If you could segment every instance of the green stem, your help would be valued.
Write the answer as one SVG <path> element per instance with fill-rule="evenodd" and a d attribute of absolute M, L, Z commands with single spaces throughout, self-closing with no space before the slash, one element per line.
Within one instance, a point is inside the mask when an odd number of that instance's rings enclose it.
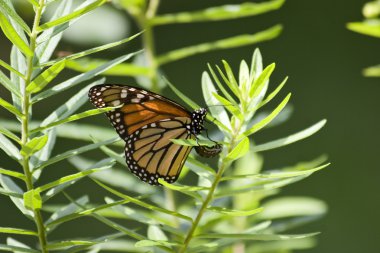
<path fill-rule="evenodd" d="M 194 233 L 200 221 L 210 202 L 212 201 L 214 193 L 223 175 L 225 170 L 229 167 L 231 163 L 226 160 L 225 157 L 235 146 L 237 140 L 236 139 L 239 134 L 240 130 L 242 126 L 242 122 L 240 120 L 238 125 L 235 129 L 234 127 L 234 132 L 231 140 L 226 152 L 221 158 L 221 162 L 218 170 L 214 180 L 206 197 L 206 198 L 198 212 L 198 213 L 189 231 L 188 232 L 184 242 L 183 246 L 179 252 L 182 253 L 186 252 L 187 249 L 191 240 L 192 240 Z"/>
<path fill-rule="evenodd" d="M 22 127 L 21 132 L 22 137 L 21 140 L 21 145 L 24 146 L 27 144 L 29 135 L 29 119 L 30 121 L 29 113 L 31 108 L 30 101 L 30 95 L 27 91 L 26 88 L 31 82 L 33 71 L 33 60 L 34 56 L 29 56 L 31 57 L 27 57 L 27 68 L 25 78 L 25 85 L 22 94 L 23 94 L 22 111 L 23 115 L 21 123 Z M 46 234 L 41 213 L 39 209 L 33 209 L 34 214 L 36 227 L 37 227 L 40 246 L 43 253 L 48 253 L 47 246 Z M 45 0 L 39 0 L 39 5 L 36 10 L 32 31 L 30 38 L 30 48 L 33 53 L 36 48 L 36 39 L 38 34 L 37 29 L 39 25 L 41 18 L 43 9 L 45 4 Z M 29 156 L 23 156 L 22 161 L 23 170 L 26 177 L 26 183 L 28 192 L 29 191 L 34 189 L 33 182 L 33 178 L 29 166 Z"/>

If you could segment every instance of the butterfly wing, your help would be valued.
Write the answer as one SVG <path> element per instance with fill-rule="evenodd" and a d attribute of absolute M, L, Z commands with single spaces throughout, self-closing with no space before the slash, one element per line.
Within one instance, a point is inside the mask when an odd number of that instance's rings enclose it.
<path fill-rule="evenodd" d="M 175 144 L 170 139 L 188 139 L 194 137 L 186 127 L 186 125 L 190 124 L 190 119 L 186 117 L 178 117 L 170 119 L 162 120 L 145 126 L 133 133 L 126 141 L 125 154 L 127 164 L 131 171 L 143 181 L 147 182 L 154 185 L 158 185 L 158 178 L 162 178 L 169 183 L 173 183 L 177 180 L 186 159 L 191 150 L 192 147 Z"/>
<path fill-rule="evenodd" d="M 99 85 L 91 88 L 89 92 L 90 101 L 98 108 L 102 108 L 110 106 L 121 106 L 106 113 L 111 122 L 119 135 L 126 143 L 125 149 L 126 161 L 131 172 L 144 181 L 154 185 L 159 184 L 157 180 L 161 178 L 170 183 L 176 181 L 180 173 L 186 159 L 192 148 L 172 143 L 170 139 L 176 139 L 180 138 L 185 139 L 194 138 L 190 131 L 191 119 L 190 114 L 186 109 L 174 102 L 157 94 L 129 86 L 109 85 Z"/>

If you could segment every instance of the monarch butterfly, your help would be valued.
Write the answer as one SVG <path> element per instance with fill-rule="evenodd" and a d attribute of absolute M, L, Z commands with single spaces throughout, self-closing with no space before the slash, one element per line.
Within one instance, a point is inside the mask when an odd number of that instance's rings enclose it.
<path fill-rule="evenodd" d="M 126 162 L 131 172 L 143 181 L 153 185 L 159 185 L 158 180 L 160 178 L 171 184 L 177 180 L 185 161 L 191 150 L 192 146 L 184 146 L 173 143 L 170 139 L 195 139 L 198 134 L 204 129 L 203 125 L 207 110 L 203 108 L 190 112 L 182 106 L 175 102 L 169 99 L 154 93 L 135 87 L 123 85 L 110 85 L 105 84 L 92 87 L 89 91 L 88 95 L 92 104 L 99 108 L 121 106 L 105 113 L 109 119 L 119 135 L 125 142 L 125 152 Z M 220 143 L 213 147 L 199 146 L 197 149 L 198 153 L 207 157 L 216 156 L 221 150 Z"/>

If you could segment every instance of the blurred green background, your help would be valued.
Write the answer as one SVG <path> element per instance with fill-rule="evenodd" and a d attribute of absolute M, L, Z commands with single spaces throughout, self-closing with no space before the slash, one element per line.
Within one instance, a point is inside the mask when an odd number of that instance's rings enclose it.
<path fill-rule="evenodd" d="M 379 138 L 380 79 L 362 77 L 361 70 L 365 67 L 379 63 L 379 40 L 354 33 L 345 28 L 346 22 L 362 20 L 361 9 L 365 1 L 353 0 L 288 0 L 280 10 L 263 15 L 247 18 L 210 23 L 183 24 L 158 27 L 155 31 L 158 53 L 188 45 L 222 38 L 243 33 L 253 33 L 278 23 L 283 24 L 284 30 L 280 37 L 271 41 L 247 47 L 219 51 L 198 55 L 167 65 L 163 68 L 164 74 L 186 94 L 201 104 L 201 74 L 206 68 L 207 63 L 219 64 L 221 59 L 227 60 L 236 70 L 241 59 L 250 60 L 254 48 L 259 47 L 263 55 L 265 66 L 276 61 L 276 70 L 271 81 L 272 87 L 277 84 L 286 76 L 290 77 L 285 90 L 293 93 L 291 101 L 294 110 L 290 120 L 278 127 L 265 130 L 254 139 L 259 143 L 287 135 L 307 127 L 323 118 L 328 118 L 327 126 L 314 136 L 304 141 L 273 151 L 264 153 L 266 169 L 313 159 L 321 154 L 327 154 L 333 165 L 301 182 L 287 187 L 281 194 L 288 196 L 312 196 L 326 201 L 329 207 L 329 213 L 323 219 L 302 228 L 302 232 L 321 231 L 318 246 L 306 252 L 379 252 L 380 248 L 378 240 L 380 221 L 379 215 L 380 201 L 377 195 L 380 191 Z M 243 1 L 207 1 L 197 0 L 191 1 L 163 0 L 158 13 L 196 10 L 206 7 Z M 6 197 L 0 196 L 0 225 L 23 224 L 18 218 L 17 211 Z M 0 41 L 0 58 L 8 62 L 10 49 L 8 41 L 1 34 Z M 58 48 L 62 50 L 78 51 L 91 46 L 77 44 L 67 41 Z M 111 50 L 109 57 L 123 54 L 133 47 L 121 47 L 119 51 Z M 130 84 L 132 79 L 112 77 L 108 81 Z M 67 150 L 68 140 L 60 140 L 58 151 Z M 130 30 L 132 34 L 138 30 L 132 24 L 123 31 Z M 121 22 L 131 22 L 121 11 Z M 42 107 L 39 112 L 35 112 L 36 117 L 46 115 Z M 61 101 L 50 101 L 54 109 Z M 10 117 L 2 109 L 0 117 Z M 106 118 L 98 117 L 95 119 L 106 123 Z M 1 165 L 5 167 L 9 159 L 5 158 Z M 97 26 L 94 32 L 103 28 Z M 29 19 L 26 12 L 24 18 Z"/>

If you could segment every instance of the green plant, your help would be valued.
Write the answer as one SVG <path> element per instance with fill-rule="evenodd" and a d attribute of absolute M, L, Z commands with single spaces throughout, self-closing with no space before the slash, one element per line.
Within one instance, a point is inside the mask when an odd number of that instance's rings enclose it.
<path fill-rule="evenodd" d="M 355 32 L 373 37 L 380 38 L 380 21 L 379 17 L 380 13 L 380 1 L 376 0 L 377 1 L 373 1 L 365 3 L 362 10 L 363 15 L 365 19 L 361 22 L 351 22 L 347 24 L 347 28 Z M 363 70 L 363 75 L 367 77 L 380 77 L 380 65 L 376 65 L 374 66 L 368 67 Z"/>
<path fill-rule="evenodd" d="M 198 179 L 195 185 L 169 184 L 162 182 L 164 190 L 144 184 L 126 172 L 124 158 L 108 146 L 113 145 L 118 149 L 123 145 L 112 129 L 77 123 L 73 121 L 100 114 L 112 108 L 94 109 L 74 114 L 86 101 L 89 87 L 105 82 L 105 78 L 96 78 L 101 74 L 114 74 L 122 71 L 131 76 L 141 75 L 149 78 L 149 88 L 160 90 L 158 69 L 162 64 L 189 56 L 194 53 L 212 50 L 214 45 L 224 48 L 246 45 L 275 37 L 281 31 L 279 27 L 255 35 L 241 36 L 217 42 L 193 46 L 159 56 L 155 56 L 151 28 L 155 25 L 183 21 L 186 16 L 195 21 L 232 18 L 252 15 L 279 8 L 284 1 L 270 1 L 256 5 L 249 4 L 235 5 L 238 9 L 235 16 L 229 16 L 224 11 L 226 7 L 196 13 L 155 16 L 158 1 L 118 1 L 133 15 L 143 20 L 141 25 L 145 32 L 120 41 L 90 49 L 61 58 L 51 60 L 51 56 L 60 41 L 63 31 L 83 15 L 106 3 L 106 0 L 87 0 L 72 11 L 72 0 L 60 1 L 50 21 L 41 23 L 42 12 L 57 0 L 28 0 L 35 12 L 32 30 L 16 12 L 10 0 L 0 0 L 0 24 L 3 32 L 13 45 L 9 64 L 1 60 L 0 65 L 10 72 L 9 77 L 0 70 L 0 83 L 11 93 L 13 104 L 0 97 L 0 105 L 18 120 L 1 119 L 0 138 L 0 147 L 14 162 L 14 168 L 0 168 L 0 194 L 8 196 L 28 221 L 34 223 L 34 228 L 28 229 L 9 227 L 0 227 L 0 233 L 15 236 L 29 236 L 38 240 L 38 246 L 30 246 L 11 237 L 7 238 L 6 244 L 0 244 L 0 250 L 16 252 L 45 252 L 61 250 L 69 252 L 111 250 L 144 252 L 148 250 L 158 252 L 204 252 L 224 248 L 238 253 L 244 248 L 249 252 L 262 252 L 269 249 L 274 252 L 311 247 L 313 243 L 312 234 L 285 235 L 278 234 L 319 217 L 324 213 L 326 208 L 322 202 L 308 198 L 279 198 L 264 202 L 264 199 L 277 193 L 279 188 L 302 179 L 323 168 L 323 158 L 272 171 L 268 170 L 262 172 L 261 158 L 257 152 L 278 148 L 308 137 L 324 126 L 324 120 L 300 132 L 281 139 L 262 144 L 254 144 L 251 136 L 272 122 L 284 108 L 289 100 L 290 94 L 270 113 L 256 114 L 256 111 L 271 101 L 285 84 L 286 80 L 266 97 L 270 76 L 274 69 L 274 63 L 263 69 L 260 51 L 255 50 L 250 68 L 245 61 L 241 62 L 238 79 L 234 77 L 233 71 L 227 62 L 223 62 L 224 69 L 209 67 L 209 75 L 205 72 L 202 77 L 202 87 L 205 100 L 210 106 L 209 120 L 218 126 L 223 139 L 224 149 L 215 168 L 199 161 L 198 157 L 192 155 L 188 159 L 182 177 L 190 173 L 186 179 Z M 66 68 L 78 63 L 80 58 L 129 42 L 138 36 L 143 36 L 149 64 L 142 66 L 131 63 L 122 63 L 141 52 L 128 53 L 110 61 L 86 58 L 93 64 L 89 69 L 77 69 L 84 72 L 52 86 L 57 76 Z M 90 217 L 117 232 L 95 237 L 48 240 L 59 226 L 83 217 Z M 79 91 L 41 121 L 32 119 L 32 109 L 68 89 L 83 84 Z M 105 202 L 97 204 L 89 199 L 87 192 L 76 198 L 68 191 L 83 178 L 91 179 L 103 191 Z M 51 156 L 57 137 L 94 142 L 53 156 Z M 48 180 L 41 179 L 42 172 L 55 176 L 54 167 L 63 167 L 61 161 L 69 161 L 79 172 Z M 100 150 L 107 156 L 101 160 L 95 160 L 81 156 L 86 152 Z M 192 108 L 199 107 L 170 83 L 172 89 Z M 51 204 L 59 195 L 67 200 L 66 204 Z M 176 203 L 176 199 L 183 194 L 187 198 L 183 201 Z M 184 145 L 195 145 L 191 142 L 173 140 Z M 222 93 L 217 94 L 215 84 Z M 295 204 L 296 210 L 288 209 Z"/>

